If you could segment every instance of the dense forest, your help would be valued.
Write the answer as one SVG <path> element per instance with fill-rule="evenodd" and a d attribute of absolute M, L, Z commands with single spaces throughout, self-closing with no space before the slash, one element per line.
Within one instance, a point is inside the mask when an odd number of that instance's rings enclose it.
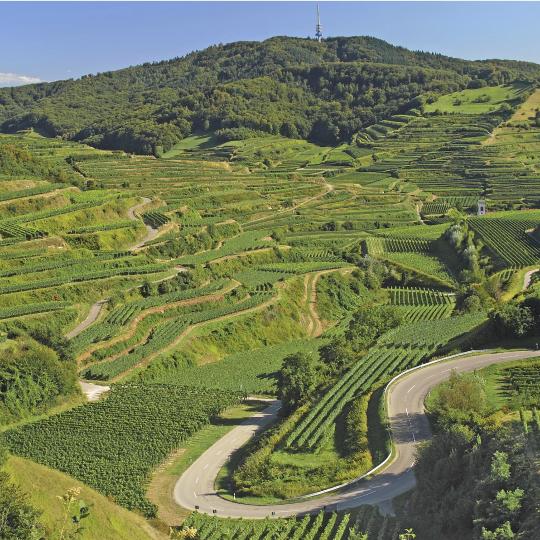
<path fill-rule="evenodd" d="M 529 539 L 538 538 L 540 531 L 540 523 L 538 511 L 539 477 L 531 448 L 535 443 L 525 424 L 524 431 L 518 426 L 503 421 L 509 409 L 490 411 L 486 396 L 486 383 L 479 374 L 454 375 L 434 392 L 429 403 L 436 430 L 435 436 L 431 442 L 421 447 L 415 469 L 418 485 L 409 503 L 408 518 L 421 538 L 446 538 L 450 539 L 472 538 L 480 540 L 509 540 L 519 538 Z"/>
<path fill-rule="evenodd" d="M 430 53 L 410 51 L 371 37 L 329 38 L 320 43 L 314 40 L 284 37 L 277 37 L 261 42 L 240 42 L 215 46 L 168 61 L 142 65 L 117 71 L 84 76 L 80 79 L 37 84 L 16 88 L 0 89 L 0 130 L 7 133 L 30 127 L 47 136 L 59 136 L 107 149 L 119 149 L 142 154 L 161 153 L 192 132 L 243 128 L 243 135 L 262 132 L 306 139 L 322 144 L 333 144 L 348 140 L 361 129 L 389 116 L 422 105 L 417 96 L 452 92 L 461 88 L 501 84 L 517 79 L 536 80 L 540 78 L 540 66 L 531 63 L 493 60 L 472 62 Z"/>

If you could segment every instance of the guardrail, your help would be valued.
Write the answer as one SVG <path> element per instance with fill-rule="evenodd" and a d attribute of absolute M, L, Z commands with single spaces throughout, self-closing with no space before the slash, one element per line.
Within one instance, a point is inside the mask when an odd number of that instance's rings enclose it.
<path fill-rule="evenodd" d="M 349 487 L 368 477 L 373 475 L 390 464 L 394 456 L 394 442 L 390 431 L 390 441 L 392 450 L 385 460 L 370 470 L 359 477 L 342 484 L 335 486 L 310 494 L 302 496 L 302 499 L 310 498 L 336 491 Z M 454 354 L 425 363 L 406 370 L 393 377 L 387 384 L 384 391 L 383 396 L 385 407 L 387 406 L 388 392 L 389 388 L 399 379 L 417 370 L 458 357 L 481 353 L 488 353 L 491 349 L 483 349 L 481 350 L 472 350 Z"/>

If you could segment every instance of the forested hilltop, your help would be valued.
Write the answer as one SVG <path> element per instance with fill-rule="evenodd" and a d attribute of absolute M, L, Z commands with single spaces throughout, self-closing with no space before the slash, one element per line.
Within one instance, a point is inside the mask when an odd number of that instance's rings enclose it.
<path fill-rule="evenodd" d="M 7 133 L 32 127 L 45 136 L 58 136 L 106 149 L 119 149 L 142 154 L 159 154 L 190 134 L 202 131 L 216 131 L 224 139 L 235 139 L 267 133 L 332 145 L 349 140 L 359 131 L 392 115 L 418 108 L 431 99 L 430 94 L 447 94 L 461 89 L 504 84 L 516 80 L 539 80 L 540 66 L 530 63 L 511 61 L 467 61 L 430 53 L 409 51 L 372 37 L 347 37 L 329 38 L 320 43 L 314 40 L 277 36 L 263 42 L 240 42 L 215 46 L 168 61 L 131 67 L 117 71 L 84 76 L 80 79 L 0 89 L 0 130 Z"/>

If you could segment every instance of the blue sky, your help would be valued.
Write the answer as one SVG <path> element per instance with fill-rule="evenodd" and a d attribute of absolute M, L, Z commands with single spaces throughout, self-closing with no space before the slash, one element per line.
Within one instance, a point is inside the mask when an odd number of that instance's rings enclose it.
<path fill-rule="evenodd" d="M 314 33 L 316 3 L 311 2 L 67 2 L 0 2 L 0 86 L 39 80 L 55 80 L 115 69 L 144 62 L 171 58 L 212 44 L 241 40 L 261 40 L 274 35 L 292 35 L 304 37 Z M 540 45 L 538 35 L 538 22 L 540 18 L 540 2 L 320 2 L 324 35 L 372 35 L 412 49 L 426 50 L 469 59 L 488 58 L 509 58 L 540 62 Z"/>

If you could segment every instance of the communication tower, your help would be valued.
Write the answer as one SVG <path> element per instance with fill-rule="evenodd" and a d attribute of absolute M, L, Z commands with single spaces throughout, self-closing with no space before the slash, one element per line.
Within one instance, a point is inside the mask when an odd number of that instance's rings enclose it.
<path fill-rule="evenodd" d="M 320 22 L 320 16 L 319 3 L 317 3 L 317 19 L 315 36 L 318 42 L 322 42 L 322 26 Z"/>

